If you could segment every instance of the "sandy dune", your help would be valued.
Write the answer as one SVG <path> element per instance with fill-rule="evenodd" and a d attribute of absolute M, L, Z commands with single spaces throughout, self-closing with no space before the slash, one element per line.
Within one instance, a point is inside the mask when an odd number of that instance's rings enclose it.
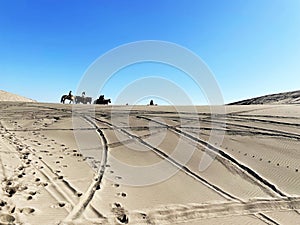
<path fill-rule="evenodd" d="M 156 106 L 137 106 L 133 108 L 129 106 L 96 106 L 82 105 L 78 106 L 55 104 L 1 102 L 0 111 L 0 170 L 1 182 L 0 223 L 7 224 L 193 224 L 300 224 L 300 167 L 299 163 L 300 115 L 300 105 L 272 105 L 226 106 L 226 114 L 210 115 L 209 107 L 197 107 L 197 112 L 193 112 L 186 107 Z M 207 156 L 215 157 L 210 166 L 204 171 L 199 171 L 199 164 L 202 158 Z M 211 142 L 212 129 L 216 138 Z"/>
<path fill-rule="evenodd" d="M 21 102 L 36 102 L 36 101 L 22 96 L 11 93 L 1 90 L 0 91 L 0 101 L 4 101 Z"/>
<path fill-rule="evenodd" d="M 229 104 L 230 105 L 244 105 L 263 104 L 299 104 L 300 102 L 300 91 L 291 91 L 293 92 L 288 92 L 273 94 L 263 96 L 249 99 L 236 102 Z"/>

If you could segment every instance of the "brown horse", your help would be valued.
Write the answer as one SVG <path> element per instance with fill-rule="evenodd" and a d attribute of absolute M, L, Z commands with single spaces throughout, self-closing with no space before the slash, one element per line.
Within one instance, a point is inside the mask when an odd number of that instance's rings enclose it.
<path fill-rule="evenodd" d="M 65 101 L 66 100 L 70 100 L 69 105 L 71 102 L 74 103 L 74 97 L 72 94 L 71 96 L 67 95 L 63 95 L 61 98 L 61 103 L 63 103 L 64 105 Z"/>

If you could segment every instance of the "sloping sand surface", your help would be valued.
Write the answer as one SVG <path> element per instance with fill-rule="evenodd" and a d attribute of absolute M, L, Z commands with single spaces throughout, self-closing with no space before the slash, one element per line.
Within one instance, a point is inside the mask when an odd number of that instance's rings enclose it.
<path fill-rule="evenodd" d="M 226 114 L 210 115 L 210 107 L 199 107 L 145 106 L 101 106 L 85 105 L 75 106 L 67 104 L 24 103 L 2 102 L 0 106 L 0 176 L 1 182 L 0 197 L 0 224 L 175 224 L 298 224 L 300 220 L 300 154 L 299 150 L 300 130 L 300 105 L 272 105 L 226 106 Z M 211 163 L 203 172 L 199 167 L 201 160 Z"/>
<path fill-rule="evenodd" d="M 19 102 L 36 102 L 36 101 L 22 96 L 11 93 L 1 90 L 0 91 L 0 101 L 4 101 Z"/>
<path fill-rule="evenodd" d="M 298 90 L 299 91 L 286 92 L 282 93 L 272 94 L 254 98 L 249 99 L 236 102 L 229 104 L 232 105 L 244 105 L 263 104 L 267 105 L 274 104 L 299 104 L 300 102 L 300 91 Z"/>

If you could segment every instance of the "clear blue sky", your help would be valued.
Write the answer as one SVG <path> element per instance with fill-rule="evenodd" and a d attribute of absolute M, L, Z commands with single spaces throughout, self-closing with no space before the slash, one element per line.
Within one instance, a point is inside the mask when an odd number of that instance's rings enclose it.
<path fill-rule="evenodd" d="M 88 0 L 84 1 L 66 0 L 0 0 L 0 89 L 15 93 L 44 102 L 58 102 L 61 95 L 71 90 L 75 91 L 81 78 L 91 63 L 106 52 L 120 45 L 135 41 L 146 40 L 162 40 L 176 43 L 189 49 L 201 57 L 213 72 L 221 90 L 226 103 L 237 100 L 266 94 L 300 89 L 300 0 L 134 0 Z M 151 68 L 147 65 L 136 69 L 136 74 L 130 78 L 125 68 L 122 76 L 115 76 L 115 83 L 108 84 L 104 92 L 105 96 L 115 98 L 119 90 L 129 84 L 147 69 L 147 75 L 158 75 L 159 71 L 155 66 Z M 195 104 L 202 104 L 202 99 L 197 90 L 187 82 L 183 87 L 190 96 Z M 171 70 L 163 76 L 172 80 L 174 75 Z M 133 69 L 126 69 L 132 73 Z"/>

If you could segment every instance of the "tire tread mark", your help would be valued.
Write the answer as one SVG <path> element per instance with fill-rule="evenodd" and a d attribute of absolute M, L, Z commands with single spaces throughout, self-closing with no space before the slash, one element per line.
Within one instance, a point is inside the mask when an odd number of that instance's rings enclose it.
<path fill-rule="evenodd" d="M 199 143 L 207 149 L 216 154 L 218 154 L 224 158 L 228 160 L 241 169 L 249 174 L 254 178 L 260 182 L 268 187 L 277 194 L 282 197 L 287 197 L 286 195 L 273 184 L 271 183 L 266 179 L 261 176 L 256 172 L 250 168 L 243 164 L 239 162 L 234 158 L 225 152 L 218 148 L 213 146 L 207 142 L 198 138 L 195 137 L 181 130 L 168 125 L 158 121 L 142 116 L 138 116 L 138 118 L 140 118 L 160 124 L 175 132 L 176 133 L 181 134 L 190 139 Z"/>

